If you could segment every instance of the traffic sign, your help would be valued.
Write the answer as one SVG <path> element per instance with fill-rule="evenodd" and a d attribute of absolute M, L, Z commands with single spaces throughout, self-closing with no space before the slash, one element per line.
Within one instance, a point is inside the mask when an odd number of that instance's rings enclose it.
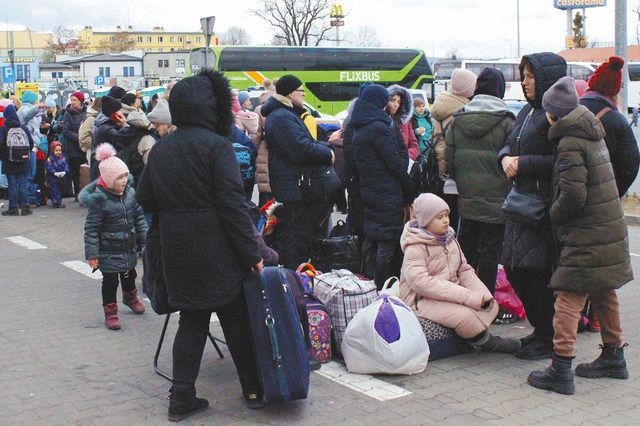
<path fill-rule="evenodd" d="M 105 84 L 105 80 L 103 76 L 96 76 L 95 79 L 95 84 L 98 85 L 103 85 Z"/>
<path fill-rule="evenodd" d="M 14 83 L 16 82 L 15 75 L 13 68 L 10 66 L 3 66 L 2 69 L 2 81 L 5 83 Z"/>

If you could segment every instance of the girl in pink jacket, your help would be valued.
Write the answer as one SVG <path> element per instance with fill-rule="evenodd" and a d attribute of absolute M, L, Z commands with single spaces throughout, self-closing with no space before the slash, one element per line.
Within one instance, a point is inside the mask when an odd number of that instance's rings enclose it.
<path fill-rule="evenodd" d="M 413 204 L 416 219 L 406 223 L 401 239 L 401 245 L 404 255 L 400 281 L 400 298 L 415 311 L 416 315 L 452 329 L 476 349 L 489 352 L 512 353 L 521 347 L 518 339 L 505 339 L 492 335 L 488 329 L 498 313 L 498 305 L 489 291 L 476 275 L 472 267 L 467 263 L 453 230 L 449 225 L 449 208 L 446 202 L 434 194 L 421 194 Z"/>

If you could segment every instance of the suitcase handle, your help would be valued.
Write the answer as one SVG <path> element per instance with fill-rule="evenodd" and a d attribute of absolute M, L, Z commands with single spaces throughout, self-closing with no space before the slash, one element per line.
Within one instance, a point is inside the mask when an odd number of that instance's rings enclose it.
<path fill-rule="evenodd" d="M 317 275 L 317 272 L 314 266 L 310 263 L 304 263 L 300 265 L 299 265 L 296 271 L 296 273 L 300 274 L 304 272 L 308 275 L 313 278 Z"/>
<path fill-rule="evenodd" d="M 280 354 L 275 327 L 275 319 L 271 315 L 267 315 L 265 322 L 269 332 L 269 337 L 271 342 L 273 361 L 276 367 L 276 375 L 280 393 L 283 396 L 288 400 L 290 395 L 286 376 L 283 370 L 282 357 Z"/>

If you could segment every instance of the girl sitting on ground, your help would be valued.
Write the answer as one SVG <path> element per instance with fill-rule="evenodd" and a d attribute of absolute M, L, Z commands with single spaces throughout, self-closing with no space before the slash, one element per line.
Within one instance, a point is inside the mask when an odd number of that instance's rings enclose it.
<path fill-rule="evenodd" d="M 488 352 L 512 353 L 521 347 L 518 339 L 506 339 L 492 335 L 488 329 L 497 315 L 499 307 L 492 295 L 467 262 L 453 231 L 449 224 L 449 208 L 446 202 L 434 194 L 421 194 L 413 204 L 416 219 L 412 220 L 406 224 L 400 241 L 404 256 L 400 281 L 400 298 L 411 307 L 416 315 L 452 329 L 475 349 Z"/>

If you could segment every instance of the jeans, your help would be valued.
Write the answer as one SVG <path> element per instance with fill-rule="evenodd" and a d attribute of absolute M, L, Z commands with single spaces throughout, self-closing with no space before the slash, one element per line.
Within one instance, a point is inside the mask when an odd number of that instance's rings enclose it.
<path fill-rule="evenodd" d="M 70 178 L 71 178 L 73 186 L 73 193 L 75 198 L 77 198 L 80 192 L 80 175 L 79 177 L 80 170 L 80 166 L 85 163 L 84 158 L 72 158 L 68 160 Z"/>
<path fill-rule="evenodd" d="M 29 173 L 15 175 L 13 174 L 7 174 L 9 197 L 9 209 L 15 209 L 19 206 L 24 208 L 28 207 L 27 193 L 28 185 Z"/>
<path fill-rule="evenodd" d="M 502 252 L 504 229 L 504 224 L 496 224 L 481 222 L 473 220 L 461 218 L 458 241 L 468 262 L 477 272 L 479 278 L 493 295 L 495 288 L 499 259 Z"/>
<path fill-rule="evenodd" d="M 226 306 L 217 310 L 217 314 L 230 352 L 238 374 L 243 394 L 257 394 L 262 397 L 262 391 L 258 371 L 255 360 L 251 327 L 243 290 L 238 297 Z M 179 324 L 174 341 L 173 350 L 173 384 L 194 384 L 199 373 L 200 366 L 210 324 L 211 311 L 205 310 L 181 310 Z"/>
<path fill-rule="evenodd" d="M 590 298 L 593 309 L 600 322 L 601 330 L 601 336 L 603 343 L 610 344 L 621 348 L 623 341 L 623 336 L 621 327 L 619 303 L 614 289 L 608 289 L 592 293 L 578 293 L 562 291 L 556 291 L 555 312 L 553 323 L 555 332 L 553 341 L 555 353 L 561 356 L 570 357 L 574 356 L 574 352 L 578 323 L 581 318 L 581 312 L 587 299 Z"/>

